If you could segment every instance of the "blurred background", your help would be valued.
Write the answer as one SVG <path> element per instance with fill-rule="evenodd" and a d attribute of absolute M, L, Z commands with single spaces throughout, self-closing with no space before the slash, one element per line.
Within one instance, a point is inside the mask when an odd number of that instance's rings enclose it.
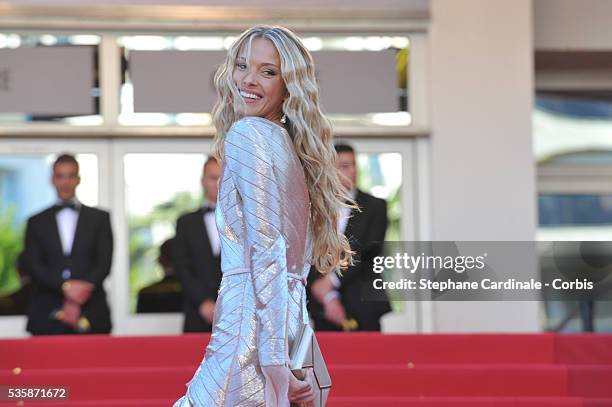
<path fill-rule="evenodd" d="M 315 58 L 323 105 L 333 122 L 336 139 L 350 143 L 358 151 L 359 188 L 388 201 L 390 223 L 386 240 L 612 240 L 612 24 L 612 3 L 605 0 L 482 0 L 277 1 L 99 0 L 95 2 L 60 0 L 0 1 L 0 315 L 0 337 L 26 336 L 24 311 L 25 281 L 16 267 L 27 217 L 53 203 L 55 196 L 49 181 L 54 157 L 67 150 L 76 154 L 83 178 L 76 194 L 84 204 L 111 210 L 115 244 L 112 273 L 105 283 L 111 305 L 115 335 L 180 333 L 182 320 L 180 313 L 136 314 L 137 292 L 164 277 L 156 261 L 160 244 L 173 235 L 177 215 L 201 206 L 201 167 L 209 154 L 214 133 L 210 112 L 216 97 L 211 78 L 237 34 L 255 23 L 282 24 L 298 33 Z M 383 319 L 384 332 L 536 332 L 546 330 L 579 331 L 581 327 L 576 303 L 510 302 L 394 302 L 394 312 Z M 596 324 L 601 331 L 612 331 L 612 304 L 597 303 Z"/>

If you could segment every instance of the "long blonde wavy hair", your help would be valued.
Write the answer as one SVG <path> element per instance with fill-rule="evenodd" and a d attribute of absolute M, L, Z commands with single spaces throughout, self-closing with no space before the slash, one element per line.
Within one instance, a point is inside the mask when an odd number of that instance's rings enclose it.
<path fill-rule="evenodd" d="M 337 230 L 340 207 L 356 208 L 355 202 L 340 182 L 338 171 L 335 166 L 336 154 L 333 147 L 331 123 L 325 116 L 319 103 L 319 91 L 315 76 L 315 69 L 312 56 L 297 37 L 289 30 L 283 27 L 259 25 L 251 28 L 242 33 L 229 49 L 225 62 L 218 68 L 214 80 L 218 98 L 212 112 L 214 125 L 217 131 L 213 148 L 216 158 L 223 160 L 223 147 L 226 135 L 233 123 L 241 118 L 242 100 L 232 78 L 233 71 L 239 52 L 243 46 L 249 47 L 253 38 L 264 38 L 270 40 L 279 53 L 281 64 L 281 75 L 286 87 L 288 95 L 283 103 L 282 109 L 287 119 L 287 127 L 293 141 L 294 147 L 303 167 L 311 204 L 311 222 L 313 229 L 313 255 L 311 262 L 322 274 L 338 269 L 344 269 L 352 263 L 353 252 L 346 237 Z"/>

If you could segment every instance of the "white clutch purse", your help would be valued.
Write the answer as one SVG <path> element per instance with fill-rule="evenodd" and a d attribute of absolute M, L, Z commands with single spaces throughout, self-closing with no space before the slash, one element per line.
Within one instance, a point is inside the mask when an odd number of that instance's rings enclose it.
<path fill-rule="evenodd" d="M 313 403 L 314 407 L 325 407 L 331 388 L 331 378 L 321 352 L 313 330 L 310 325 L 304 324 L 298 333 L 290 353 L 291 364 L 290 367 L 295 377 L 300 380 L 304 380 L 306 373 L 306 369 L 312 369 L 314 374 L 315 381 L 314 385 L 315 399 Z"/>

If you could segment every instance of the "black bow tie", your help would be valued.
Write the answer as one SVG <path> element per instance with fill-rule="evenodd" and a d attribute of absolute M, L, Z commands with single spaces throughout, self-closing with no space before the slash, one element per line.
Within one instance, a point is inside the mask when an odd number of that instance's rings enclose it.
<path fill-rule="evenodd" d="M 73 202 L 64 202 L 60 204 L 57 204 L 53 207 L 55 207 L 57 211 L 64 209 L 69 208 L 73 210 L 77 210 L 77 207 L 75 203 Z"/>
<path fill-rule="evenodd" d="M 214 212 L 215 210 L 215 208 L 210 206 L 204 206 L 203 209 L 203 213 L 205 214 L 209 212 Z"/>

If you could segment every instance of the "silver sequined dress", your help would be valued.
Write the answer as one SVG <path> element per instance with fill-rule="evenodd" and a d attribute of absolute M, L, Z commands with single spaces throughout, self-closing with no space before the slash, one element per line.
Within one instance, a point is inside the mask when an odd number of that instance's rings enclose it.
<path fill-rule="evenodd" d="M 225 154 L 215 215 L 221 242 L 221 260 L 223 276 L 216 305 L 211 339 L 202 362 L 188 386 L 187 393 L 175 403 L 175 407 L 193 406 L 204 407 L 221 406 L 228 407 L 265 406 L 264 391 L 265 379 L 260 366 L 285 364 L 288 360 L 288 350 L 302 324 L 307 321 L 305 283 L 310 267 L 308 260 L 311 255 L 310 205 L 302 166 L 296 154 L 290 137 L 286 130 L 264 118 L 246 117 L 236 122 L 227 134 L 224 149 Z"/>

